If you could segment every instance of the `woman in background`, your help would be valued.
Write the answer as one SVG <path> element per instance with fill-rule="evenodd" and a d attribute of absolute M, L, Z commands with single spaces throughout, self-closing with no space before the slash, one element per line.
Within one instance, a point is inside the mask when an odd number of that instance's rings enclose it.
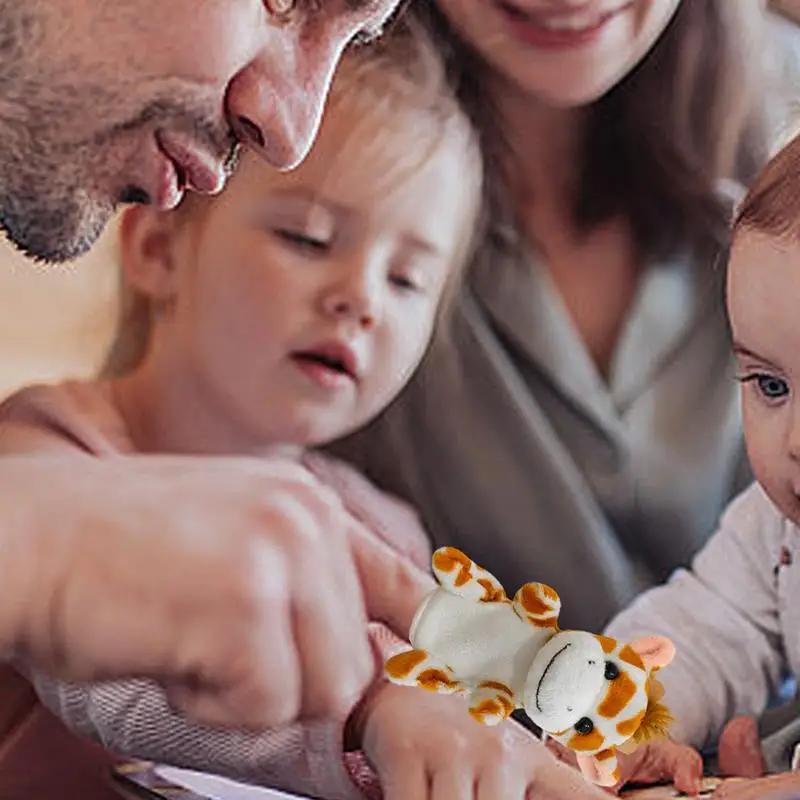
<path fill-rule="evenodd" d="M 510 592 L 531 579 L 550 583 L 562 596 L 564 625 L 596 630 L 644 588 L 665 578 L 704 544 L 726 502 L 747 477 L 721 278 L 733 203 L 769 153 L 760 36 L 765 14 L 761 4 L 711 0 L 440 0 L 418 9 L 447 45 L 463 102 L 480 128 L 491 177 L 491 226 L 453 315 L 410 387 L 370 429 L 349 443 L 345 451 L 380 484 L 404 496 L 419 509 L 436 545 L 456 545 L 497 576 Z"/>

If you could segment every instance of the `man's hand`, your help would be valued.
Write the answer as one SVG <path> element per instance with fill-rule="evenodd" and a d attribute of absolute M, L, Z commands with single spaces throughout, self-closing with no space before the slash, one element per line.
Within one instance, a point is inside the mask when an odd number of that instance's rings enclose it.
<path fill-rule="evenodd" d="M 576 771 L 556 760 L 536 738 L 511 720 L 491 728 L 477 723 L 469 714 L 464 697 L 433 694 L 420 689 L 386 684 L 371 696 L 368 707 L 364 709 L 360 747 L 380 778 L 385 800 L 528 800 L 535 798 L 551 800 L 601 800 L 608 795 L 589 783 Z"/>
<path fill-rule="evenodd" d="M 0 463 L 0 649 L 64 679 L 87 681 L 134 676 L 155 678 L 166 686 L 175 705 L 204 723 L 264 728 L 288 723 L 299 717 L 345 716 L 373 676 L 374 665 L 367 636 L 365 601 L 359 582 L 360 559 L 370 568 L 372 592 L 381 579 L 375 573 L 376 553 L 336 497 L 300 466 L 282 461 L 162 457 L 96 458 L 95 457 L 5 457 Z M 405 589 L 405 606 L 401 602 L 394 625 L 407 626 L 415 604 L 430 587 L 424 574 L 412 574 L 397 560 L 387 566 L 392 584 Z M 387 608 L 378 608 L 379 616 L 392 617 Z M 377 605 L 391 606 L 384 594 Z"/>

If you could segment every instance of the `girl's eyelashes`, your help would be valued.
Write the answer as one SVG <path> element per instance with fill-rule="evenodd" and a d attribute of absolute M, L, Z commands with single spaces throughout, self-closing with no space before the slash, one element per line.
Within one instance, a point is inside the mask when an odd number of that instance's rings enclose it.
<path fill-rule="evenodd" d="M 294 230 L 282 228 L 274 229 L 274 233 L 279 239 L 295 248 L 310 252 L 316 255 L 322 255 L 328 252 L 330 248 L 330 243 L 328 240 L 317 238 L 302 232 Z"/>
<path fill-rule="evenodd" d="M 747 374 L 737 377 L 740 383 L 745 384 L 751 383 L 755 385 L 759 393 L 767 400 L 771 402 L 779 401 L 790 395 L 790 388 L 788 383 L 785 379 L 766 373 L 752 372 Z"/>
<path fill-rule="evenodd" d="M 407 275 L 396 274 L 394 275 L 390 275 L 390 281 L 395 287 L 403 291 L 414 292 L 418 292 L 422 291 L 422 287 L 415 281 Z"/>

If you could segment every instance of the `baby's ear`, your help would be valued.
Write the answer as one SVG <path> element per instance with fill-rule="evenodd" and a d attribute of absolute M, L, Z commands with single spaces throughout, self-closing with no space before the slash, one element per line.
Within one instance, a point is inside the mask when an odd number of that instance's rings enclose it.
<path fill-rule="evenodd" d="M 630 644 L 631 648 L 640 656 L 646 668 L 663 667 L 671 663 L 675 656 L 676 652 L 675 646 L 671 640 L 664 636 L 652 635 L 639 638 Z"/>

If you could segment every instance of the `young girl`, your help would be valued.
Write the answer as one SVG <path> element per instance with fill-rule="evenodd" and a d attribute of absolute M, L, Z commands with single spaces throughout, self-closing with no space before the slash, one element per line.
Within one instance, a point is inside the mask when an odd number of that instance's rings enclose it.
<path fill-rule="evenodd" d="M 446 88 L 435 52 L 419 35 L 399 31 L 381 46 L 353 52 L 340 70 L 319 139 L 308 159 L 297 170 L 279 175 L 248 154 L 220 197 L 188 197 L 174 214 L 136 207 L 121 223 L 121 249 L 127 301 L 123 325 L 103 381 L 27 389 L 3 407 L 2 451 L 19 453 L 60 452 L 81 457 L 118 457 L 141 452 L 298 459 L 339 494 L 346 508 L 365 530 L 427 571 L 430 555 L 425 537 L 410 511 L 378 492 L 358 474 L 310 450 L 364 425 L 396 396 L 416 368 L 468 252 L 481 204 L 480 160 L 469 125 Z M 35 683 L 42 699 L 74 729 L 97 739 L 113 751 L 332 799 L 359 796 L 345 765 L 360 763 L 342 753 L 361 750 L 379 775 L 387 798 L 465 797 L 523 799 L 533 786 L 554 798 L 600 798 L 600 794 L 573 771 L 562 767 L 528 733 L 509 725 L 495 732 L 473 723 L 461 698 L 441 698 L 377 681 L 346 722 L 321 720 L 262 733 L 213 731 L 190 724 L 171 710 L 162 691 L 142 680 L 86 686 L 64 685 L 39 676 Z M 399 641 L 377 620 L 370 625 L 380 665 Z M 336 597 L 315 596 L 309 586 L 309 619 L 315 603 L 336 604 Z"/>
<path fill-rule="evenodd" d="M 738 368 L 747 452 L 757 480 L 726 509 L 716 533 L 695 558 L 690 571 L 678 570 L 666 585 L 647 592 L 610 624 L 608 634 L 625 639 L 646 631 L 669 635 L 677 646 L 677 658 L 663 674 L 666 702 L 675 716 L 674 738 L 699 748 L 714 741 L 732 717 L 759 717 L 787 668 L 800 675 L 800 394 L 800 323 L 798 319 L 800 289 L 800 137 L 792 140 L 770 163 L 743 202 L 737 214 L 727 280 L 727 301 Z M 770 800 L 800 797 L 800 773 L 790 772 L 725 787 L 718 792 L 728 798 Z M 740 742 L 738 758 L 725 758 L 739 773 L 763 762 L 753 740 Z M 658 748 L 670 745 L 651 745 L 649 756 L 657 759 Z M 791 745 L 784 755 L 782 769 L 788 768 Z"/>

